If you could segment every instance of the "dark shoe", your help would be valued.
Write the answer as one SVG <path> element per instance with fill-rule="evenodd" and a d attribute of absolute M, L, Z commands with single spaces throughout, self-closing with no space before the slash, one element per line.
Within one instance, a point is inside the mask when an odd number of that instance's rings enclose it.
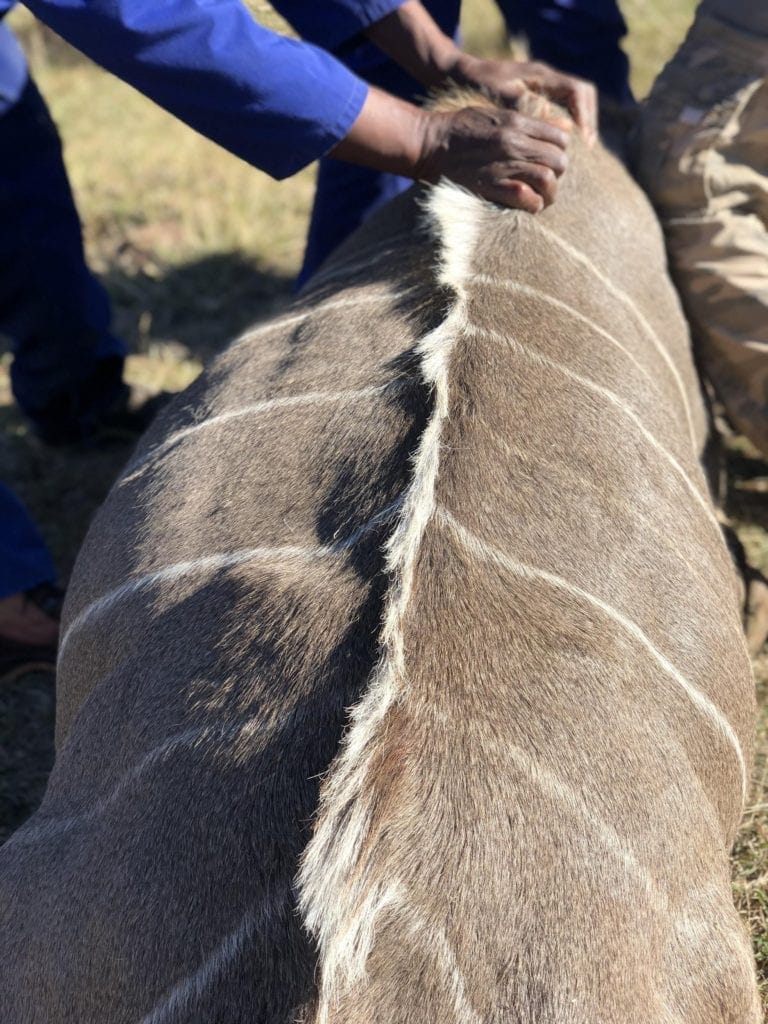
<path fill-rule="evenodd" d="M 37 670 L 55 671 L 59 621 L 63 599 L 63 592 L 53 584 L 43 583 L 26 591 L 0 599 L 0 679 L 6 682 L 24 672 Z"/>

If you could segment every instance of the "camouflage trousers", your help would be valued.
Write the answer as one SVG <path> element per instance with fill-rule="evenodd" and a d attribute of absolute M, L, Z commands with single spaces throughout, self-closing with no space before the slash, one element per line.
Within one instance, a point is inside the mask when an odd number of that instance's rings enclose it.
<path fill-rule="evenodd" d="M 666 236 L 671 268 L 690 322 L 698 359 L 735 427 L 746 436 L 768 457 L 768 36 L 750 30 L 750 11 L 758 21 L 754 27 L 762 32 L 767 14 L 760 0 L 731 0 L 740 28 L 710 15 L 705 0 L 683 45 L 656 82 L 639 121 L 636 155 L 637 173 L 659 213 Z"/>

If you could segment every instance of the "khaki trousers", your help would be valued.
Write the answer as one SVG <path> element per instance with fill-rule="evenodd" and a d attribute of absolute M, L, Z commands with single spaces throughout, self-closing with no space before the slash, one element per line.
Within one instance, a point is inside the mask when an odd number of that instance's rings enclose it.
<path fill-rule="evenodd" d="M 711 381 L 734 426 L 749 438 L 768 458 L 768 37 L 708 15 L 704 2 L 681 49 L 658 78 L 641 115 L 636 146 L 636 172 L 657 209 L 665 231 L 671 269 L 689 319 L 699 363 Z M 749 10 L 760 11 L 763 0 L 732 0 L 734 8 L 744 7 L 738 24 L 748 24 Z"/>

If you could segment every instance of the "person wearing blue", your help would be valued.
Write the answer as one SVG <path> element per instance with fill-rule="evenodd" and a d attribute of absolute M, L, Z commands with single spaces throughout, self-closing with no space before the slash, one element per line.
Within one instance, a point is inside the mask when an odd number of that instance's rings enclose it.
<path fill-rule="evenodd" d="M 620 44 L 628 29 L 615 0 L 496 0 L 511 35 L 525 35 L 533 59 L 594 83 L 601 96 L 623 107 L 635 103 L 629 83 L 629 62 Z M 476 83 L 461 67 L 472 60 L 451 43 L 457 36 L 461 0 L 425 0 L 424 5 L 443 35 L 442 42 L 422 30 L 422 49 L 440 50 L 439 66 L 403 66 L 396 48 L 387 48 L 385 36 L 396 31 L 391 22 L 407 22 L 402 32 L 413 31 L 421 4 L 406 2 L 364 32 L 340 42 L 333 26 L 324 18 L 324 4 L 311 5 L 295 0 L 273 0 L 273 4 L 303 37 L 334 53 L 348 68 L 373 85 L 410 102 L 417 102 L 447 74 L 459 82 Z M 410 179 L 323 157 L 319 163 L 317 184 L 303 264 L 296 283 L 303 285 L 333 250 L 377 209 L 411 185 Z M 528 74 L 536 74 L 529 64 Z"/>
<path fill-rule="evenodd" d="M 435 4 L 436 22 L 418 0 L 327 0 L 323 4 L 286 0 L 276 5 L 303 35 L 321 45 L 281 37 L 259 25 L 237 0 L 26 0 L 25 6 L 77 48 L 203 134 L 279 180 L 323 156 L 405 179 L 435 181 L 443 175 L 494 201 L 536 212 L 554 200 L 558 179 L 566 168 L 567 130 L 508 110 L 500 113 L 477 108 L 437 113 L 389 93 L 399 87 L 384 76 L 379 87 L 362 80 L 366 67 L 357 59 L 339 60 L 360 45 L 377 47 L 414 82 L 438 85 L 451 79 L 491 90 L 512 105 L 526 84 L 564 102 L 585 134 L 594 134 L 595 102 L 591 86 L 542 66 L 474 60 L 463 55 L 452 39 L 458 13 L 455 0 Z M 0 216 L 3 220 L 0 266 L 0 331 L 11 337 L 15 355 L 11 376 L 15 396 L 43 439 L 52 442 L 87 436 L 121 399 L 124 347 L 110 332 L 107 296 L 85 267 L 79 225 L 61 160 L 59 139 L 42 101 L 4 30 L 5 58 L 0 64 L 0 89 L 5 89 L 4 111 L 0 115 Z M 34 592 L 53 578 L 46 548 L 16 500 L 5 487 L 0 492 L 0 654 L 54 650 L 56 623 Z M 0 17 L 14 5 L 13 0 L 0 0 Z M 48 618 L 48 641 L 40 642 Z"/>

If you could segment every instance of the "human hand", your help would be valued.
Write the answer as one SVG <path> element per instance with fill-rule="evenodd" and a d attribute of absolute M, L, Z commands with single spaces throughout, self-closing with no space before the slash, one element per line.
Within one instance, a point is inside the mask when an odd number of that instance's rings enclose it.
<path fill-rule="evenodd" d="M 533 62 L 518 62 L 511 60 L 485 60 L 459 52 L 450 70 L 451 77 L 459 84 L 480 88 L 512 108 L 516 107 L 522 96 L 529 90 L 557 102 L 568 110 L 577 126 L 581 129 L 589 145 L 593 145 L 597 137 L 597 91 L 591 83 L 560 72 L 543 63 Z"/>
<path fill-rule="evenodd" d="M 436 181 L 443 176 L 486 198 L 507 206 L 537 213 L 554 201 L 559 179 L 566 169 L 568 133 L 555 124 L 530 118 L 514 111 L 480 107 L 470 107 L 446 112 L 433 111 L 426 114 L 421 151 L 413 176 L 426 181 Z"/>

